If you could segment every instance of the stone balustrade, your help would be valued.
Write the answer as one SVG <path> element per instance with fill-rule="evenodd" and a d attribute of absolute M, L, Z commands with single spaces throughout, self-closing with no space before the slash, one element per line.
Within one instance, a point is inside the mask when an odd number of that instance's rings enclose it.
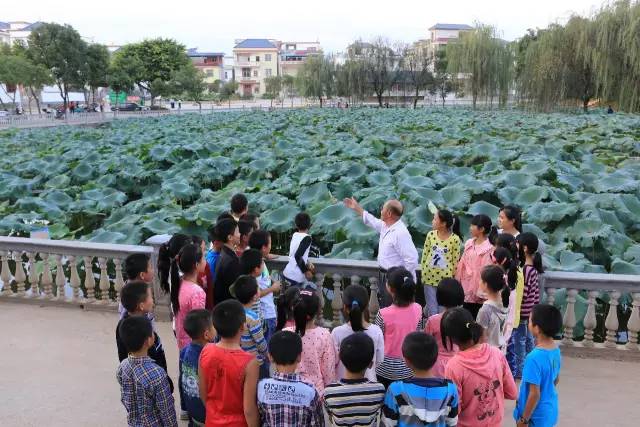
<path fill-rule="evenodd" d="M 161 235 L 150 238 L 145 246 L 103 244 L 77 241 L 63 241 L 7 237 L 0 237 L 0 278 L 2 285 L 0 301 L 32 302 L 44 305 L 48 304 L 78 306 L 88 309 L 116 310 L 120 290 L 123 284 L 122 262 L 127 255 L 133 253 L 148 253 L 156 265 L 159 246 L 170 237 Z M 563 313 L 563 345 L 568 347 L 624 350 L 640 354 L 639 340 L 640 326 L 640 276 L 625 275 L 559 272 L 546 272 L 541 278 L 543 300 L 559 307 Z M 373 320 L 379 309 L 377 293 L 380 286 L 378 265 L 372 261 L 320 258 L 311 260 L 316 268 L 313 281 L 325 308 L 321 321 L 330 327 L 343 323 L 341 291 L 351 283 L 359 283 L 370 289 L 369 315 Z M 168 297 L 161 292 L 156 280 L 154 287 L 158 319 L 168 319 Z M 281 256 L 267 262 L 272 273 L 282 271 L 289 258 Z"/>

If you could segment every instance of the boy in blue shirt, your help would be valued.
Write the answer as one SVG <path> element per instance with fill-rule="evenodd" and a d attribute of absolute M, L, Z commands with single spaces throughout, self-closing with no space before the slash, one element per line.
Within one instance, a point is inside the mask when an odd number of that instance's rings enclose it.
<path fill-rule="evenodd" d="M 188 313 L 185 319 L 184 326 L 186 332 L 192 340 L 191 343 L 180 351 L 180 370 L 182 377 L 181 385 L 184 404 L 189 415 L 190 426 L 203 426 L 205 422 L 205 408 L 199 396 L 199 388 L 198 365 L 200 354 L 205 345 L 213 340 L 216 334 L 212 321 L 212 315 L 210 311 L 205 309 L 198 309 Z"/>
<path fill-rule="evenodd" d="M 562 315 L 554 305 L 540 304 L 534 307 L 530 317 L 528 326 L 536 341 L 536 348 L 528 354 L 525 360 L 519 395 L 514 412 L 518 427 L 533 426 L 556 426 L 558 419 L 558 396 L 556 387 L 558 383 L 561 366 L 561 353 L 554 341 L 554 337 L 559 333 L 562 327 Z"/>

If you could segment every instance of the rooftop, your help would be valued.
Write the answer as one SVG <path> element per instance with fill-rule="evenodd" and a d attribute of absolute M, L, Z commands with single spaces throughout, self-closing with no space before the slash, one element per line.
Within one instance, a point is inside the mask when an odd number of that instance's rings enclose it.
<path fill-rule="evenodd" d="M 8 28 L 10 28 L 10 24 L 5 22 L 0 21 L 0 30 L 10 29 Z"/>
<path fill-rule="evenodd" d="M 219 56 L 223 56 L 226 54 L 223 52 L 198 52 L 196 47 L 191 49 L 188 49 L 187 54 L 190 57 L 200 57 Z"/>
<path fill-rule="evenodd" d="M 432 30 L 471 30 L 474 28 L 473 27 L 466 24 L 454 24 L 438 23 L 428 29 L 431 31 Z"/>
<path fill-rule="evenodd" d="M 245 39 L 235 45 L 234 49 L 243 48 L 253 49 L 257 48 L 268 49 L 277 49 L 277 47 L 274 43 L 267 39 Z"/>
<path fill-rule="evenodd" d="M 39 21 L 34 23 L 33 23 L 26 26 L 19 30 L 22 31 L 33 31 L 44 25 L 44 22 Z"/>

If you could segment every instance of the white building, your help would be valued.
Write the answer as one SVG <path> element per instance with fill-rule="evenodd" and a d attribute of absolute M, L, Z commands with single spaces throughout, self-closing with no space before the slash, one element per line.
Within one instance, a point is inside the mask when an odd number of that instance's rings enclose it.
<path fill-rule="evenodd" d="M 11 22 L 0 22 L 0 42 L 3 42 L 12 44 L 17 41 L 21 41 L 26 44 L 28 42 L 28 38 L 32 31 L 43 25 L 43 22 L 30 23 L 25 21 L 13 21 Z"/>
<path fill-rule="evenodd" d="M 461 32 L 471 31 L 474 27 L 464 24 L 448 24 L 438 23 L 429 28 L 430 34 L 429 42 L 434 51 L 444 46 L 452 40 L 458 39 Z"/>
<path fill-rule="evenodd" d="M 319 42 L 280 42 L 279 63 L 279 75 L 290 75 L 295 77 L 303 63 L 308 57 L 316 55 L 322 55 L 322 49 Z"/>
<path fill-rule="evenodd" d="M 234 72 L 235 60 L 234 56 L 224 56 L 223 61 L 223 76 L 222 80 L 226 82 L 228 82 L 234 80 L 234 76 L 235 76 Z"/>

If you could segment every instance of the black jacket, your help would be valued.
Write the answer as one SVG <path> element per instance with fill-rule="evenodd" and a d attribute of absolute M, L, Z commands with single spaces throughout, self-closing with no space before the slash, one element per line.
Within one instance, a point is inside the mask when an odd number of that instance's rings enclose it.
<path fill-rule="evenodd" d="M 240 262 L 236 252 L 226 246 L 222 246 L 221 254 L 216 264 L 214 279 L 214 304 L 233 298 L 229 290 L 230 287 L 240 275 Z"/>

